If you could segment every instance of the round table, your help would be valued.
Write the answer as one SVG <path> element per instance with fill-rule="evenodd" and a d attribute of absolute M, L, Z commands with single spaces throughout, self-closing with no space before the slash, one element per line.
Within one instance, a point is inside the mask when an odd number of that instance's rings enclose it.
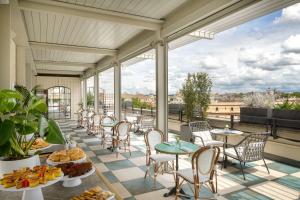
<path fill-rule="evenodd" d="M 112 136 L 114 136 L 114 133 L 115 127 L 118 123 L 118 121 L 113 121 L 115 122 L 107 123 L 101 123 L 101 127 L 102 126 L 105 128 L 112 128 Z M 107 148 L 108 149 L 112 151 L 113 151 L 115 147 L 114 148 L 114 144 L 112 141 L 112 146 Z"/>
<path fill-rule="evenodd" d="M 242 131 L 229 129 L 223 128 L 225 129 L 214 129 L 210 130 L 210 132 L 216 135 L 219 135 L 224 137 L 225 139 L 223 148 L 227 148 L 228 136 L 238 136 L 243 135 L 243 132 Z M 227 156 L 225 156 L 224 167 L 225 169 L 227 166 Z"/>
<path fill-rule="evenodd" d="M 179 155 L 183 155 L 190 154 L 196 152 L 199 148 L 199 146 L 192 143 L 187 142 L 183 141 L 180 140 L 178 143 L 176 141 L 170 142 L 165 142 L 155 145 L 155 150 L 162 153 L 176 155 L 176 183 L 178 178 L 177 173 L 179 166 L 178 159 Z M 176 194 L 176 191 L 177 185 L 174 185 L 176 186 L 169 191 L 169 192 L 164 194 L 164 197 L 168 197 L 168 196 Z M 182 189 L 181 192 L 182 193 L 183 193 Z"/>

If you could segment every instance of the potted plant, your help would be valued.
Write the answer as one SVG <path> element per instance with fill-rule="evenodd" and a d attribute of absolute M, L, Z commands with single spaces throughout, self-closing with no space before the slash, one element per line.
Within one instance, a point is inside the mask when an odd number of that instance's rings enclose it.
<path fill-rule="evenodd" d="M 298 103 L 290 102 L 287 100 L 281 104 L 278 104 L 274 107 L 273 112 L 273 118 L 276 119 L 276 125 L 279 126 L 283 127 L 300 129 L 300 104 Z"/>
<path fill-rule="evenodd" d="M 44 116 L 47 111 L 47 106 L 44 100 L 41 99 L 35 95 L 35 87 L 31 92 L 22 86 L 15 86 L 15 90 L 7 90 L 9 89 L 0 90 L 0 150 L 0 174 L 22 167 L 32 167 L 37 164 L 39 164 L 39 159 L 38 155 L 29 155 L 29 150 L 37 138 L 40 137 L 46 141 L 53 144 L 64 144 L 65 140 L 56 122 L 52 120 L 47 120 Z M 29 139 L 25 139 L 29 137 Z"/>
<path fill-rule="evenodd" d="M 188 75 L 187 79 L 186 79 L 180 92 L 181 92 L 183 98 L 184 104 L 184 109 L 187 120 L 188 123 L 194 119 L 194 112 L 196 108 L 199 112 L 201 120 L 204 120 L 206 117 L 206 112 L 210 103 L 210 95 L 212 84 L 212 83 L 207 73 L 199 72 L 200 73 L 188 74 Z M 181 139 L 187 141 L 194 141 L 194 139 L 190 130 L 188 124 L 183 124 L 180 129 L 181 135 Z"/>

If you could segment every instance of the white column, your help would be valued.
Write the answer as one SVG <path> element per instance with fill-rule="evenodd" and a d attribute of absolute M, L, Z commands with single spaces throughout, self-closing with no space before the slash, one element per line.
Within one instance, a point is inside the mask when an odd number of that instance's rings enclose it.
<path fill-rule="evenodd" d="M 20 85 L 26 86 L 26 64 L 25 47 L 23 46 L 18 46 L 17 44 L 16 51 L 16 82 L 19 86 Z"/>
<path fill-rule="evenodd" d="M 114 109 L 115 117 L 119 120 L 121 120 L 121 66 L 119 62 L 116 62 L 115 66 L 114 64 Z"/>
<path fill-rule="evenodd" d="M 82 99 L 83 107 L 86 111 L 87 107 L 86 94 L 86 86 L 87 86 L 86 82 L 86 78 L 84 78 L 83 81 L 83 86 L 82 90 L 83 88 L 82 95 Z"/>
<path fill-rule="evenodd" d="M 162 40 L 158 40 L 160 41 L 155 42 L 156 54 L 156 101 L 157 109 L 156 120 L 157 128 L 164 132 L 164 135 L 166 141 L 168 137 L 168 69 L 167 58 L 168 52 L 166 43 Z"/>
<path fill-rule="evenodd" d="M 8 89 L 12 87 L 11 72 L 11 20 L 11 8 L 10 4 L 5 4 L 7 5 L 1 5 L 0 8 L 0 60 L 0 89 Z"/>
<path fill-rule="evenodd" d="M 99 84 L 98 73 L 96 73 L 94 77 L 94 110 L 97 114 L 98 112 L 98 105 L 99 101 L 98 103 L 99 91 Z"/>

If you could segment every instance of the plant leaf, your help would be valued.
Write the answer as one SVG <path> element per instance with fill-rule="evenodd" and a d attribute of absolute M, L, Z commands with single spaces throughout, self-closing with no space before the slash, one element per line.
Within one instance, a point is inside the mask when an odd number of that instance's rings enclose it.
<path fill-rule="evenodd" d="M 22 95 L 17 91 L 5 89 L 3 90 L 1 90 L 0 93 L 0 98 L 10 98 L 17 99 L 21 100 L 22 99 Z"/>
<path fill-rule="evenodd" d="M 8 120 L 4 120 L 4 121 L 0 123 L 0 146 L 1 146 L 7 143 L 7 142 L 11 137 L 15 130 L 15 127 L 13 121 Z M 2 147 L 1 148 L 2 150 Z"/>
<path fill-rule="evenodd" d="M 12 148 L 21 155 L 23 155 L 24 157 L 25 154 L 23 150 L 22 149 L 19 144 L 14 137 L 11 137 L 10 140 L 9 139 Z"/>
<path fill-rule="evenodd" d="M 5 156 L 9 155 L 9 153 L 11 149 L 11 145 L 9 141 L 7 142 L 1 146 L 0 156 L 6 157 Z"/>
<path fill-rule="evenodd" d="M 19 85 L 15 85 L 14 87 L 16 90 L 17 91 L 23 96 L 23 106 L 26 107 L 27 107 L 28 104 L 31 98 L 31 96 L 30 92 L 25 86 Z"/>
<path fill-rule="evenodd" d="M 43 113 L 47 112 L 47 106 L 44 100 L 41 99 L 37 101 L 30 105 L 29 108 L 30 111 L 37 111 L 41 113 Z"/>
<path fill-rule="evenodd" d="M 53 144 L 65 144 L 65 139 L 57 123 L 53 120 L 49 120 L 48 123 L 48 132 L 46 136 L 46 141 Z"/>
<path fill-rule="evenodd" d="M 39 134 L 41 138 L 42 136 L 42 139 L 45 135 L 46 131 L 48 127 L 48 123 L 47 119 L 43 116 L 41 116 L 39 120 Z"/>

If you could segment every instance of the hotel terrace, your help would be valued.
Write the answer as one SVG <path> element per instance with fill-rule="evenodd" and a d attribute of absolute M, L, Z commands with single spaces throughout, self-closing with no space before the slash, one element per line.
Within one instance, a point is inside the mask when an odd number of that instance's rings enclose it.
<path fill-rule="evenodd" d="M 208 110 L 209 116 L 204 120 L 196 113 L 196 119 L 187 124 L 183 105 L 178 107 L 167 103 L 170 99 L 181 105 L 182 101 L 168 95 L 169 85 L 168 74 L 172 72 L 169 66 L 169 52 L 197 41 L 213 42 L 220 33 L 261 17 L 297 4 L 300 0 L 0 0 L 0 139 L 0 200 L 117 199 L 133 200 L 168 199 L 278 199 L 287 200 L 300 198 L 300 112 L 286 112 L 284 118 L 269 113 L 269 109 L 262 109 L 252 116 L 241 102 L 213 103 Z M 123 75 L 123 71 L 141 62 L 149 62 L 153 69 L 155 88 L 140 102 L 126 101 L 135 97 L 121 89 L 130 82 Z M 22 101 L 28 97 L 21 86 L 25 86 L 28 90 L 35 89 L 30 95 L 29 106 Z M 43 127 L 42 119 L 46 120 L 47 129 Z M 6 128 L 10 123 L 14 123 L 13 129 Z M 135 87 L 144 80 L 136 80 Z M 137 108 L 133 104 L 146 104 Z M 41 113 L 45 113 L 47 119 L 43 118 Z"/>

